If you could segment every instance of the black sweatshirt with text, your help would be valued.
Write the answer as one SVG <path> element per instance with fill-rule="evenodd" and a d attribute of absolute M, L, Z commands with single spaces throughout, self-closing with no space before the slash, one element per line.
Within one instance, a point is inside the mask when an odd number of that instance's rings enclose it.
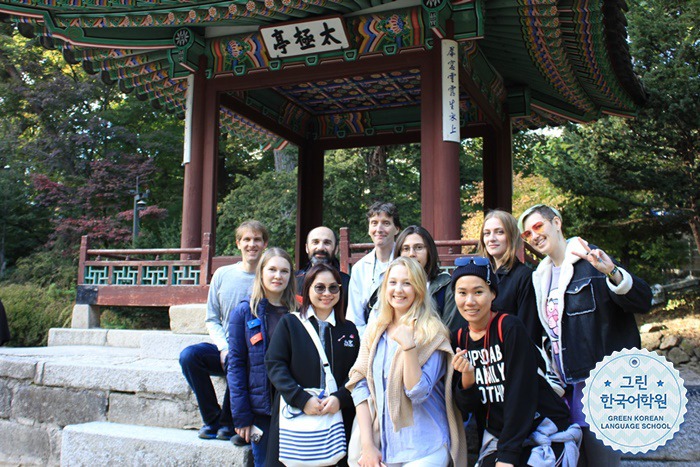
<path fill-rule="evenodd" d="M 474 412 L 483 426 L 499 440 L 497 456 L 498 461 L 517 464 L 523 448 L 523 443 L 545 417 L 553 421 L 561 431 L 569 427 L 569 410 L 564 400 L 555 393 L 543 376 L 538 374 L 538 368 L 544 369 L 544 363 L 522 322 L 515 316 L 498 313 L 491 321 L 487 335 L 476 341 L 471 340 L 467 327 L 453 336 L 453 346 L 463 348 L 466 344 L 468 351 L 467 355 L 475 369 L 475 384 L 466 389 L 461 387 L 461 374 L 455 374 L 456 387 L 455 398 L 463 413 Z M 502 341 L 499 337 L 499 316 L 503 316 L 500 323 Z"/>

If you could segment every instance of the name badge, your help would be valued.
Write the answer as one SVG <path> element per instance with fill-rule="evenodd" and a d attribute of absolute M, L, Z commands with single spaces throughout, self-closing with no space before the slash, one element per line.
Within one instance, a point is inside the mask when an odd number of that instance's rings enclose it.
<path fill-rule="evenodd" d="M 263 337 L 262 332 L 258 332 L 257 334 L 253 335 L 250 339 L 251 344 L 254 345 L 263 340 Z"/>
<path fill-rule="evenodd" d="M 249 329 L 252 329 L 256 327 L 261 325 L 261 323 L 260 319 L 256 318 L 247 322 L 247 325 Z"/>

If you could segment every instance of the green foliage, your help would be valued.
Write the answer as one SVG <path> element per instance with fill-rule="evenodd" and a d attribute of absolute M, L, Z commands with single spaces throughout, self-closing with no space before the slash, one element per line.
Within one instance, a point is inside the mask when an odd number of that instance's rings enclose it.
<path fill-rule="evenodd" d="M 170 330 L 168 308 L 156 307 L 136 308 L 138 307 L 112 307 L 101 310 L 100 321 L 100 327 L 107 329 L 123 329 L 146 330 Z"/>
<path fill-rule="evenodd" d="M 295 230 L 296 226 L 296 171 L 288 172 L 277 172 L 273 171 L 263 173 L 254 180 L 241 175 L 236 177 L 236 183 L 238 187 L 229 193 L 221 204 L 217 228 L 216 243 L 217 255 L 235 255 L 240 254 L 235 245 L 235 230 L 240 223 L 248 219 L 255 219 L 261 221 L 267 228 L 270 234 L 270 246 L 278 246 L 290 252 L 294 251 Z"/>
<path fill-rule="evenodd" d="M 362 152 L 373 151 L 374 148 L 329 151 L 326 155 L 325 162 L 324 197 L 324 224 L 338 232 L 340 227 L 349 227 L 352 242 L 368 242 L 366 212 L 372 203 L 378 200 L 389 201 L 397 205 L 402 225 L 420 224 L 420 145 L 408 145 L 387 147 L 386 164 L 386 172 L 383 183 L 377 185 L 367 176 L 367 167 Z"/>
<path fill-rule="evenodd" d="M 70 325 L 71 313 L 75 295 L 74 291 L 63 290 L 53 285 L 47 287 L 34 284 L 19 285 L 15 284 L 3 284 L 0 288 L 0 297 L 6 310 L 11 334 L 11 340 L 8 345 L 17 347 L 46 345 L 50 327 L 64 327 Z"/>
<path fill-rule="evenodd" d="M 40 250 L 18 260 L 15 268 L 11 271 L 10 278 L 14 283 L 35 285 L 44 288 L 54 286 L 64 290 L 74 289 L 77 282 L 78 248 L 66 251 L 60 251 L 56 249 L 46 250 Z"/>

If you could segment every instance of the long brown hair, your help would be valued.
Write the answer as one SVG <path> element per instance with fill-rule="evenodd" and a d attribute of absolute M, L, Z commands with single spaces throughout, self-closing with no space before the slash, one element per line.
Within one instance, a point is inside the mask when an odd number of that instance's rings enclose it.
<path fill-rule="evenodd" d="M 506 250 L 504 254 L 501 267 L 509 272 L 518 260 L 517 256 L 517 252 L 522 246 L 522 241 L 516 220 L 512 214 L 502 210 L 492 210 L 487 213 L 481 226 L 479 243 L 478 248 L 478 254 L 489 259 L 494 271 L 497 269 L 495 259 L 492 255 L 488 253 L 484 240 L 484 226 L 487 221 L 493 218 L 498 219 L 503 226 L 505 232 L 507 244 Z"/>
<path fill-rule="evenodd" d="M 425 266 L 428 281 L 434 280 L 439 274 L 440 270 L 438 262 L 439 258 L 437 247 L 431 235 L 424 227 L 417 225 L 411 225 L 402 231 L 397 239 L 394 250 L 394 258 L 397 258 L 401 256 L 401 250 L 407 237 L 412 234 L 417 234 L 422 238 L 427 250 L 427 262 Z"/>
<path fill-rule="evenodd" d="M 256 273 L 251 292 L 251 313 L 257 318 L 257 307 L 259 303 L 265 296 L 265 289 L 263 283 L 263 270 L 266 264 L 274 257 L 280 257 L 284 259 L 288 262 L 290 269 L 290 274 L 288 283 L 281 297 L 281 304 L 291 312 L 297 311 L 297 303 L 295 297 L 296 282 L 294 276 L 293 263 L 288 253 L 284 250 L 278 247 L 272 247 L 264 252 L 256 268 Z"/>

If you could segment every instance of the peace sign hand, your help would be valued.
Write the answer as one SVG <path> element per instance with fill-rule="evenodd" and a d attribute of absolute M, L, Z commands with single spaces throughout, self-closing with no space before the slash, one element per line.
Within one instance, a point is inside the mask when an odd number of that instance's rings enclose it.
<path fill-rule="evenodd" d="M 571 252 L 578 257 L 587 261 L 597 270 L 602 273 L 609 276 L 616 268 L 615 264 L 609 256 L 602 250 L 597 248 L 595 249 L 591 249 L 586 241 L 579 237 L 578 240 L 584 248 L 587 253 L 585 254 L 575 251 Z M 619 272 L 616 272 L 612 279 L 617 282 Z"/>

